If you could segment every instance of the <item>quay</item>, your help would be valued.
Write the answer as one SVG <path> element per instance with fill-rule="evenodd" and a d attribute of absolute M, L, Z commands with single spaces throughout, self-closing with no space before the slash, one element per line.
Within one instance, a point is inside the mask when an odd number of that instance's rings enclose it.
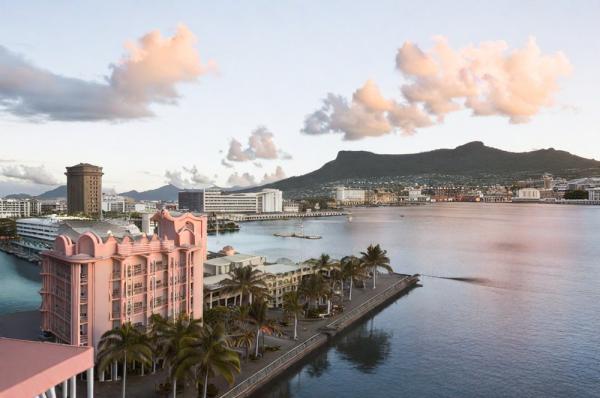
<path fill-rule="evenodd" d="M 250 396 L 253 392 L 267 384 L 292 366 L 296 364 L 316 349 L 326 344 L 331 338 L 376 309 L 383 306 L 416 286 L 419 281 L 418 277 L 398 274 L 382 275 L 378 278 L 379 287 L 374 290 L 369 287 L 363 289 L 355 288 L 353 293 L 360 293 L 353 297 L 353 301 L 345 303 L 347 310 L 333 317 L 319 321 L 301 321 L 301 325 L 311 322 L 311 326 L 304 332 L 314 332 L 304 339 L 300 338 L 295 346 L 280 353 L 266 365 L 251 372 L 247 366 L 238 379 L 240 380 L 232 388 L 220 395 L 221 398 L 240 398 Z M 249 364 L 244 364 L 242 369 Z M 244 374 L 249 376 L 243 378 Z M 298 334 L 302 337 L 302 333 Z"/>
<path fill-rule="evenodd" d="M 331 217 L 334 216 L 345 216 L 349 213 L 345 211 L 314 211 L 306 213 L 296 212 L 273 213 L 251 214 L 229 214 L 228 217 L 231 221 L 240 222 L 271 220 L 275 220 L 297 218 Z"/>
<path fill-rule="evenodd" d="M 246 360 L 242 363 L 242 372 L 237 376 L 234 385 L 230 387 L 221 377 L 212 381 L 221 393 L 220 398 L 238 398 L 247 397 L 266 385 L 292 366 L 297 365 L 310 354 L 323 347 L 335 336 L 375 310 L 384 306 L 414 288 L 419 282 L 418 276 L 412 276 L 397 274 L 379 274 L 377 281 L 377 289 L 372 289 L 368 279 L 365 288 L 354 287 L 352 301 L 344 300 L 344 312 L 331 317 L 317 320 L 299 319 L 298 332 L 298 340 L 283 337 L 265 336 L 265 343 L 270 346 L 280 346 L 279 351 L 265 351 L 262 358 L 256 361 Z M 40 315 L 38 310 L 12 314 L 0 315 L 0 336 L 32 340 L 37 340 L 39 335 Z M 167 369 L 157 369 L 155 374 L 143 376 L 128 373 L 127 382 L 128 397 L 164 397 L 168 394 L 159 393 L 156 388 L 168 378 Z M 120 395 L 121 384 L 108 381 L 103 382 L 99 381 L 95 386 L 94 394 L 96 398 L 113 398 Z M 181 398 L 189 398 L 196 397 L 195 389 L 187 384 L 181 392 Z M 77 383 L 77 396 L 86 397 L 85 383 Z M 275 318 L 283 316 L 283 312 L 277 309 L 270 311 L 269 316 Z M 292 336 L 293 325 L 289 325 L 284 331 L 287 336 Z"/>

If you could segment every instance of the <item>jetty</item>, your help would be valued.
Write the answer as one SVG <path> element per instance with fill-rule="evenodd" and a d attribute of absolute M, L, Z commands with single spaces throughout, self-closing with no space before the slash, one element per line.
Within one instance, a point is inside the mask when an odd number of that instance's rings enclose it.
<path fill-rule="evenodd" d="M 370 313 L 374 310 L 383 306 L 407 292 L 418 284 L 419 280 L 417 276 L 413 276 L 397 274 L 381 275 L 378 279 L 379 287 L 374 290 L 369 287 L 362 289 L 354 289 L 356 294 L 351 302 L 344 303 L 347 310 L 335 316 L 318 321 L 303 321 L 299 323 L 304 327 L 296 344 L 282 352 L 270 353 L 274 355 L 266 365 L 263 363 L 245 364 L 245 368 L 233 387 L 222 394 L 220 398 L 240 398 L 249 396 L 258 389 L 264 386 L 288 369 L 299 362 L 316 349 L 325 345 L 330 339 Z M 247 365 L 260 365 L 259 368 Z"/>
<path fill-rule="evenodd" d="M 348 213 L 344 211 L 313 211 L 311 212 L 292 212 L 272 213 L 250 214 L 229 214 L 228 219 L 232 221 L 239 222 L 274 220 L 279 220 L 297 218 L 310 218 L 323 217 L 344 216 Z"/>

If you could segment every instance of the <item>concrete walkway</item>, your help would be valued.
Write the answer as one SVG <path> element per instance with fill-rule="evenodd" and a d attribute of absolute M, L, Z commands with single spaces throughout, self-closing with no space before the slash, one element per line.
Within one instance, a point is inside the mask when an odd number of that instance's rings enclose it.
<path fill-rule="evenodd" d="M 280 346 L 280 350 L 273 352 L 265 352 L 263 357 L 259 360 L 241 360 L 242 372 L 236 376 L 235 386 L 294 347 L 315 334 L 319 333 L 319 329 L 332 322 L 337 317 L 331 317 L 320 320 L 300 320 L 298 327 L 298 340 L 294 341 L 289 336 L 293 336 L 293 323 L 282 330 L 286 336 L 279 337 L 265 336 L 265 346 Z M 154 374 L 148 374 L 143 377 L 135 375 L 127 375 L 127 397 L 134 398 L 141 397 L 166 397 L 155 392 L 158 384 L 165 382 L 167 376 L 166 371 L 161 370 Z M 366 288 L 353 288 L 352 301 L 347 301 L 347 291 L 344 303 L 344 312 L 349 311 L 375 296 L 400 280 L 400 276 L 383 274 L 378 276 L 376 289 L 372 289 L 371 281 L 365 281 Z M 111 398 L 120 396 L 121 383 L 120 382 L 110 382 L 96 383 L 96 398 Z M 216 378 L 209 381 L 218 387 L 220 395 L 231 388 L 222 378 Z M 191 385 L 176 395 L 182 398 L 196 398 L 196 391 Z M 269 315 L 273 318 L 279 318 L 283 316 L 282 310 L 271 310 Z M 83 383 L 77 397 L 85 397 L 85 393 Z"/>

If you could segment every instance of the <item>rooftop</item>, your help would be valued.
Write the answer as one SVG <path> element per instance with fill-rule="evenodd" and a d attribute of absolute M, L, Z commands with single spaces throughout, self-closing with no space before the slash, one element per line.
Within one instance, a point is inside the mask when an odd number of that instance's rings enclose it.
<path fill-rule="evenodd" d="M 33 397 L 39 395 L 55 385 L 59 384 L 63 381 L 94 366 L 94 352 L 92 347 L 79 347 L 67 345 L 4 338 L 0 337 L 0 376 L 0 397 Z"/>
<path fill-rule="evenodd" d="M 215 266 L 225 266 L 234 263 L 244 262 L 245 261 L 256 258 L 261 259 L 263 258 L 263 256 L 251 254 L 238 254 L 240 253 L 228 256 L 224 256 L 218 257 L 211 259 L 205 261 L 204 264 L 207 264 Z"/>

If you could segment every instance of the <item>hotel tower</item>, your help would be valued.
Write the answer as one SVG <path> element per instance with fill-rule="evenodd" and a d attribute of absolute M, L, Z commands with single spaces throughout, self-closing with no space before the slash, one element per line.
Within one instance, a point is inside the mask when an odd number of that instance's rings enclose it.
<path fill-rule="evenodd" d="M 187 314 L 194 318 L 202 318 L 203 294 L 203 264 L 206 256 L 207 221 L 205 216 L 196 216 L 189 213 L 173 216 L 165 209 L 152 216 L 158 227 L 155 235 L 133 238 L 128 236 L 118 239 L 112 235 L 101 237 L 92 230 L 82 234 L 75 240 L 65 235 L 59 235 L 55 240 L 53 249 L 42 253 L 42 306 L 42 329 L 53 334 L 59 342 L 80 346 L 92 346 L 96 348 L 103 333 L 128 321 L 145 331 L 149 324 L 149 319 L 154 314 L 170 317 Z"/>

